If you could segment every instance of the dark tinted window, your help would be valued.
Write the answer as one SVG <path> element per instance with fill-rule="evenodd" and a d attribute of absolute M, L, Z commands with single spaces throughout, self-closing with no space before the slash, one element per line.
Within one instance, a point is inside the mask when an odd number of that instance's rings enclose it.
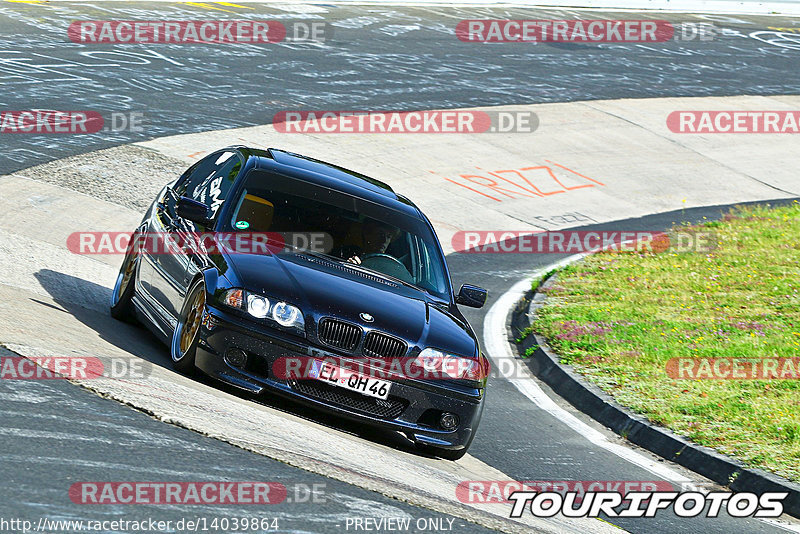
<path fill-rule="evenodd" d="M 234 151 L 226 151 L 213 154 L 200 162 L 187 179 L 176 188 L 177 195 L 190 197 L 208 205 L 211 213 L 211 218 L 215 217 L 232 186 L 242 166 L 241 158 Z"/>

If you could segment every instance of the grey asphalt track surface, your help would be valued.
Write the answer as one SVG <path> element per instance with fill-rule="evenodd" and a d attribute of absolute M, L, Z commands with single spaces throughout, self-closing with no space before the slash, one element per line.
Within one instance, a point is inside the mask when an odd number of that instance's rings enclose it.
<path fill-rule="evenodd" d="M 4 135 L 0 170 L 7 172 L 93 149 L 173 134 L 269 123 L 278 111 L 302 109 L 415 110 L 622 98 L 756 94 L 800 94 L 800 71 L 797 67 L 800 37 L 769 29 L 794 27 L 800 20 L 789 17 L 763 17 L 654 14 L 679 26 L 683 22 L 715 24 L 721 34 L 710 40 L 672 41 L 654 44 L 620 43 L 595 44 L 561 43 L 477 44 L 460 42 L 451 32 L 460 19 L 576 18 L 591 19 L 637 18 L 636 13 L 484 8 L 345 7 L 323 6 L 301 15 L 259 4 L 247 4 L 241 8 L 198 3 L 56 3 L 35 5 L 3 2 L 0 7 L 0 107 L 7 110 L 46 109 L 99 111 L 109 127 L 112 113 L 143 113 L 142 132 L 101 132 L 89 135 Z M 160 20 L 273 19 L 329 22 L 334 38 L 321 44 L 227 45 L 161 44 L 84 44 L 70 42 L 66 30 L 73 20 Z"/>
<path fill-rule="evenodd" d="M 2 471 L 0 519 L 26 519 L 36 525 L 43 516 L 52 522 L 47 532 L 81 532 L 78 528 L 55 528 L 57 521 L 106 521 L 123 519 L 130 521 L 171 521 L 173 533 L 179 521 L 205 521 L 209 529 L 214 519 L 231 518 L 267 520 L 268 526 L 277 519 L 277 532 L 313 532 L 336 533 L 347 530 L 347 519 L 368 517 L 406 519 L 413 525 L 433 519 L 451 527 L 453 532 L 492 532 L 458 518 L 419 508 L 349 484 L 301 470 L 185 429 L 166 424 L 121 404 L 107 400 L 65 381 L 4 381 L 0 386 L 1 423 L 0 442 L 0 464 Z M 286 502 L 266 505 L 78 505 L 71 502 L 67 491 L 73 483 L 111 480 L 147 482 L 257 481 L 282 483 L 287 489 Z"/>
<path fill-rule="evenodd" d="M 184 4 L 0 4 L 0 109 L 45 109 L 98 110 L 101 114 L 143 112 L 143 131 L 71 136 L 1 135 L 0 174 L 91 150 L 172 134 L 268 123 L 276 112 L 291 109 L 364 109 L 405 110 L 633 97 L 800 93 L 800 42 L 770 27 L 794 27 L 797 21 L 773 17 L 662 15 L 669 21 L 713 22 L 729 31 L 715 40 L 639 45 L 478 45 L 462 43 L 447 33 L 462 18 L 576 18 L 570 10 L 468 9 L 392 7 L 326 7 L 327 13 L 301 15 L 304 20 L 322 16 L 335 27 L 334 40 L 323 45 L 204 46 L 182 45 L 82 45 L 69 42 L 65 29 L 72 20 L 120 19 L 259 18 L 291 17 L 289 12 L 250 3 L 251 10 L 227 6 L 225 12 Z M 68 519 L 176 519 L 200 516 L 253 516 L 252 509 L 192 507 L 93 507 L 72 505 L 65 492 L 71 483 L 83 480 L 148 480 L 265 479 L 281 482 L 291 488 L 324 484 L 324 503 L 287 502 L 259 512 L 259 516 L 278 517 L 283 532 L 340 532 L 346 517 L 446 517 L 398 502 L 372 492 L 306 472 L 159 421 L 62 381 L 1 381 L 0 388 L 0 469 L 0 517 Z M 489 395 L 482 425 L 470 453 L 518 480 L 657 480 L 653 475 L 594 446 L 552 417 L 545 417 L 506 380 L 495 379 Z M 484 314 L 495 298 L 529 272 L 559 259 L 556 255 L 507 255 L 452 255 L 448 258 L 455 284 L 474 282 L 489 288 L 492 298 L 485 309 L 466 313 L 480 336 Z M 776 528 L 755 520 L 680 519 L 664 512 L 654 519 L 612 521 L 630 532 L 773 532 Z M 609 224 L 608 228 L 662 229 L 677 221 L 719 217 L 719 208 L 703 208 Z M 110 321 L 62 303 L 68 311 L 84 314 L 102 330 Z M 454 532 L 479 532 L 482 528 L 455 518 Z M 615 18 L 615 14 L 580 12 L 581 18 Z M 344 424 L 320 417 L 319 422 L 358 432 Z"/>

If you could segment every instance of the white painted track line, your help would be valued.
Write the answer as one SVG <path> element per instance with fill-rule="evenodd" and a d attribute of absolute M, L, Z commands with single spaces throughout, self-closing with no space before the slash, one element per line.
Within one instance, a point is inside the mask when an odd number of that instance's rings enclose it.
<path fill-rule="evenodd" d="M 525 279 L 515 284 L 495 302 L 487 313 L 484 320 L 484 347 L 493 364 L 500 372 L 499 376 L 504 376 L 526 397 L 543 410 L 550 414 L 593 444 L 668 481 L 680 484 L 691 482 L 689 478 L 661 463 L 653 460 L 627 447 L 611 442 L 601 433 L 559 406 L 541 389 L 526 367 L 512 354 L 506 331 L 506 320 L 511 310 L 531 286 L 532 281 L 552 270 L 566 265 L 580 259 L 584 255 L 574 255 L 538 270 Z"/>
<path fill-rule="evenodd" d="M 542 390 L 526 366 L 521 363 L 513 354 L 507 334 L 506 324 L 508 316 L 531 286 L 533 281 L 540 278 L 554 269 L 558 269 L 581 259 L 588 254 L 576 254 L 534 271 L 531 275 L 515 284 L 496 301 L 487 313 L 484 320 L 484 345 L 486 354 L 498 370 L 498 376 L 503 376 L 521 393 L 538 407 L 556 418 L 591 443 L 669 482 L 676 483 L 680 492 L 692 487 L 693 479 L 681 474 L 664 462 L 655 461 L 626 446 L 609 441 L 607 437 L 560 406 Z M 783 520 L 755 518 L 774 527 L 790 532 L 800 532 L 800 524 L 792 523 Z"/>

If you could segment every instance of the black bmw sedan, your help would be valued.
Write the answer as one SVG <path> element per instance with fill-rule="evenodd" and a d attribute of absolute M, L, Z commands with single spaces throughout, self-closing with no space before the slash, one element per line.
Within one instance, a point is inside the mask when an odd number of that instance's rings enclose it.
<path fill-rule="evenodd" d="M 477 430 L 484 403 L 488 366 L 475 335 L 456 305 L 482 307 L 487 291 L 467 284 L 454 294 L 442 249 L 427 217 L 410 201 L 377 180 L 337 166 L 277 149 L 264 150 L 235 146 L 208 155 L 161 191 L 134 233 L 114 288 L 110 312 L 118 319 L 142 322 L 169 346 L 174 368 L 187 373 L 197 368 L 215 378 L 253 393 L 284 395 L 315 408 L 404 434 L 422 449 L 449 460 L 464 456 Z"/>

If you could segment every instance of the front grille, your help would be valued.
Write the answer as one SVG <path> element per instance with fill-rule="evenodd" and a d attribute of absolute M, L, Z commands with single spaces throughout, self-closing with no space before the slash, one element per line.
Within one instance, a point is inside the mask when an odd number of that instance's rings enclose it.
<path fill-rule="evenodd" d="M 320 400 L 326 403 L 340 407 L 344 407 L 376 417 L 386 419 L 393 419 L 399 416 L 408 406 L 408 401 L 391 396 L 386 400 L 379 399 L 313 380 L 298 380 L 291 382 L 292 388 L 303 394 Z"/>
<path fill-rule="evenodd" d="M 367 334 L 364 342 L 363 351 L 364 355 L 372 357 L 391 358 L 398 358 L 406 355 L 407 345 L 404 341 L 382 333 L 376 332 L 371 332 Z"/>
<path fill-rule="evenodd" d="M 356 347 L 360 339 L 362 331 L 358 326 L 335 319 L 325 318 L 319 322 L 318 329 L 318 336 L 321 342 L 333 347 L 348 351 L 353 351 Z"/>

